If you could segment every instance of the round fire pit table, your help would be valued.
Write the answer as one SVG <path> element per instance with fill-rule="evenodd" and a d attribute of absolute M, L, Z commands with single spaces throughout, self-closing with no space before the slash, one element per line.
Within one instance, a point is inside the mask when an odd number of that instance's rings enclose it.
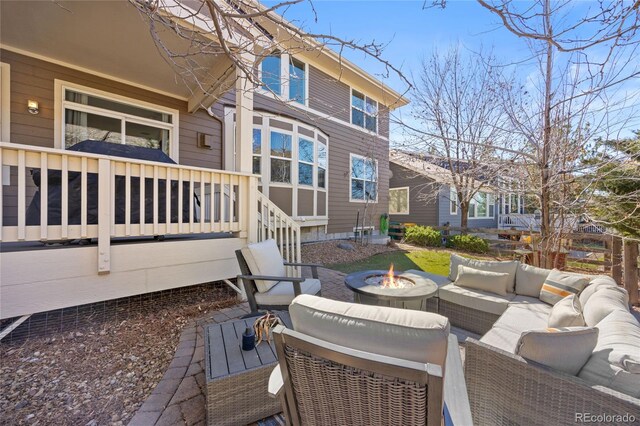
<path fill-rule="evenodd" d="M 400 287 L 386 287 L 380 284 L 383 278 L 388 275 L 388 271 L 378 270 L 369 270 L 349 274 L 345 278 L 345 283 L 348 288 L 354 292 L 354 302 L 371 305 L 383 306 L 426 311 L 427 309 L 427 300 L 436 295 L 438 287 L 435 282 L 419 275 L 407 272 L 403 273 L 398 272 L 393 274 L 395 279 L 399 279 L 404 286 Z"/>

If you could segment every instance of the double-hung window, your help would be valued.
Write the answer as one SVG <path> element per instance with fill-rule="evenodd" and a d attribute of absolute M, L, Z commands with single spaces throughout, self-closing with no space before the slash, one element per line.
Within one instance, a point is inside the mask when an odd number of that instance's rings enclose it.
<path fill-rule="evenodd" d="M 320 188 L 326 188 L 327 159 L 327 148 L 325 144 L 318 142 L 317 165 L 318 163 L 317 178 L 317 186 Z"/>
<path fill-rule="evenodd" d="M 300 185 L 304 185 L 313 186 L 314 151 L 314 142 L 310 140 L 300 137 L 298 147 L 298 181 Z"/>
<path fill-rule="evenodd" d="M 393 188 L 389 189 L 389 214 L 409 214 L 409 187 L 403 187 L 401 188 Z"/>
<path fill-rule="evenodd" d="M 120 144 L 125 144 L 162 150 L 167 155 L 172 155 L 172 148 L 171 143 L 177 120 L 176 114 L 133 103 L 110 99 L 106 96 L 85 92 L 78 89 L 63 87 L 63 98 L 62 102 L 64 146 L 67 148 L 88 139 Z"/>
<path fill-rule="evenodd" d="M 352 154 L 351 157 L 350 201 L 377 201 L 377 189 L 378 173 L 376 160 Z"/>
<path fill-rule="evenodd" d="M 261 64 L 261 70 L 262 82 L 267 89 L 268 90 L 278 95 L 281 95 L 281 78 L 282 68 L 281 64 L 282 62 L 280 53 L 275 53 L 266 57 L 265 57 Z"/>
<path fill-rule="evenodd" d="M 493 195 L 485 192 L 477 192 L 474 196 L 470 202 L 469 207 L 469 211 L 468 218 L 489 218 L 494 216 L 494 199 Z"/>
<path fill-rule="evenodd" d="M 292 57 L 290 58 L 289 75 L 289 99 L 304 105 L 306 101 L 306 64 Z"/>
<path fill-rule="evenodd" d="M 452 215 L 457 215 L 458 209 L 458 201 L 457 192 L 455 188 L 451 187 L 449 191 L 449 195 L 450 213 Z"/>
<path fill-rule="evenodd" d="M 292 144 L 292 135 L 274 131 L 270 131 L 271 159 L 271 182 L 284 183 L 291 183 Z"/>
<path fill-rule="evenodd" d="M 378 102 L 355 90 L 352 90 L 351 103 L 351 116 L 352 124 L 366 129 L 372 132 L 377 133 Z"/>

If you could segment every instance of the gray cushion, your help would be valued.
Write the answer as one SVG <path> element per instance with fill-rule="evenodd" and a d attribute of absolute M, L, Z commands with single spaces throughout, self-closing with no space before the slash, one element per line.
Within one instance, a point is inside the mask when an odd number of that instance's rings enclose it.
<path fill-rule="evenodd" d="M 540 309 L 535 305 L 529 305 L 521 304 L 519 305 L 509 304 L 509 306 L 496 322 L 493 327 L 499 327 L 513 331 L 519 335 L 523 332 L 529 330 L 546 328 L 550 310 L 550 306 L 545 310 Z"/>
<path fill-rule="evenodd" d="M 528 309 L 532 309 L 544 313 L 548 316 L 551 310 L 551 306 L 539 300 L 538 297 L 533 297 L 527 296 L 517 295 L 510 301 L 510 305 L 526 305 Z"/>
<path fill-rule="evenodd" d="M 259 275 L 281 277 L 287 277 L 283 260 L 275 240 L 270 239 L 259 243 L 250 244 L 240 250 L 250 270 L 252 275 Z M 278 283 L 275 281 L 255 280 L 256 285 L 258 292 L 265 292 Z"/>
<path fill-rule="evenodd" d="M 545 269 L 522 263 L 520 263 L 516 271 L 515 286 L 515 293 L 519 295 L 529 296 L 538 298 L 543 284 L 551 271 L 550 269 Z"/>
<path fill-rule="evenodd" d="M 635 370 L 633 364 L 640 363 L 640 324 L 629 311 L 615 310 L 598 323 L 599 334 L 596 346 L 591 356 L 580 372 L 578 376 L 591 383 L 608 387 L 640 399 L 640 371 Z"/>
<path fill-rule="evenodd" d="M 512 292 L 504 296 L 478 290 L 460 287 L 453 284 L 449 284 L 439 288 L 438 293 L 438 298 L 463 306 L 490 313 L 497 315 L 501 315 L 507 308 L 510 300 L 515 296 Z"/>
<path fill-rule="evenodd" d="M 522 333 L 515 352 L 524 358 L 572 375 L 577 375 L 580 370 L 590 357 L 596 345 L 598 334 L 598 329 L 589 327 L 573 327 L 569 328 L 550 328 L 543 330 L 533 330 Z"/>
<path fill-rule="evenodd" d="M 458 286 L 486 291 L 505 296 L 507 293 L 507 289 L 511 283 L 509 273 L 504 273 L 494 272 L 481 270 L 459 265 L 458 270 L 457 278 L 454 284 Z"/>
<path fill-rule="evenodd" d="M 267 291 L 254 293 L 257 304 L 262 305 L 289 305 L 295 297 L 293 283 L 288 281 L 281 281 Z M 321 288 L 321 284 L 318 279 L 308 278 L 303 282 L 301 284 L 301 293 L 314 295 L 320 292 Z"/>
<path fill-rule="evenodd" d="M 610 287 L 617 288 L 618 286 L 614 279 L 608 276 L 603 276 L 601 275 L 599 276 L 592 277 L 589 283 L 580 294 L 579 297 L 581 305 L 584 307 L 591 296 L 602 287 Z"/>
<path fill-rule="evenodd" d="M 497 326 L 493 326 L 480 340 L 480 341 L 513 354 L 515 354 L 517 344 L 521 333 L 508 329 Z"/>
<path fill-rule="evenodd" d="M 450 327 L 448 319 L 438 314 L 377 306 L 363 305 L 336 301 L 324 298 L 304 295 L 297 297 L 289 307 L 292 323 L 295 330 L 319 339 L 350 348 L 411 361 L 436 364 L 443 366 L 446 358 L 447 342 Z"/>
<path fill-rule="evenodd" d="M 579 294 L 590 281 L 589 277 L 582 275 L 553 269 L 549 274 L 542 287 L 540 294 L 540 300 L 553 305 L 563 299 L 563 298 L 572 294 Z"/>
<path fill-rule="evenodd" d="M 564 298 L 553 306 L 548 318 L 548 326 L 553 328 L 562 327 L 584 326 L 586 325 L 584 320 L 580 303 L 577 295 L 573 294 Z"/>
<path fill-rule="evenodd" d="M 458 270 L 459 265 L 467 266 L 476 269 L 487 271 L 503 273 L 508 273 L 510 276 L 511 282 L 508 292 L 514 292 L 516 270 L 519 263 L 518 261 L 487 261 L 474 259 L 470 259 L 454 254 L 452 254 L 450 258 L 450 268 L 449 279 L 454 282 L 457 278 Z"/>
<path fill-rule="evenodd" d="M 601 286 L 588 299 L 586 303 L 583 307 L 583 314 L 586 324 L 590 326 L 595 326 L 614 310 L 620 310 L 625 312 L 629 312 L 629 299 L 628 294 L 625 289 L 618 287 Z"/>

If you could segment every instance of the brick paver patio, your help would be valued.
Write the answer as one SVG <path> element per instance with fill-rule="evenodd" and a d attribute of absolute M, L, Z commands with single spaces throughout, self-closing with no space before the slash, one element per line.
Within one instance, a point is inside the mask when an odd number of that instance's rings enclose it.
<path fill-rule="evenodd" d="M 204 342 L 203 325 L 214 322 L 221 323 L 238 318 L 250 312 L 247 302 L 217 311 L 213 314 L 197 320 L 188 326 L 183 331 L 172 362 L 160 382 L 129 423 L 130 426 L 155 426 L 206 425 L 205 398 L 206 385 L 204 369 Z M 319 271 L 319 277 L 322 283 L 322 296 L 330 299 L 352 301 L 352 294 L 344 285 L 344 273 L 322 268 Z M 304 271 L 305 276 L 310 276 L 309 271 Z"/>

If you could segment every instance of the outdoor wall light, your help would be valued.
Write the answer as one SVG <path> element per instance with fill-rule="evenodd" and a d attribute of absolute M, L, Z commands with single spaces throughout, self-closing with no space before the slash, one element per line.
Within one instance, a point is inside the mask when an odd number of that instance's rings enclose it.
<path fill-rule="evenodd" d="M 39 113 L 39 103 L 36 101 L 32 100 L 28 100 L 27 105 L 28 112 L 35 115 Z"/>

